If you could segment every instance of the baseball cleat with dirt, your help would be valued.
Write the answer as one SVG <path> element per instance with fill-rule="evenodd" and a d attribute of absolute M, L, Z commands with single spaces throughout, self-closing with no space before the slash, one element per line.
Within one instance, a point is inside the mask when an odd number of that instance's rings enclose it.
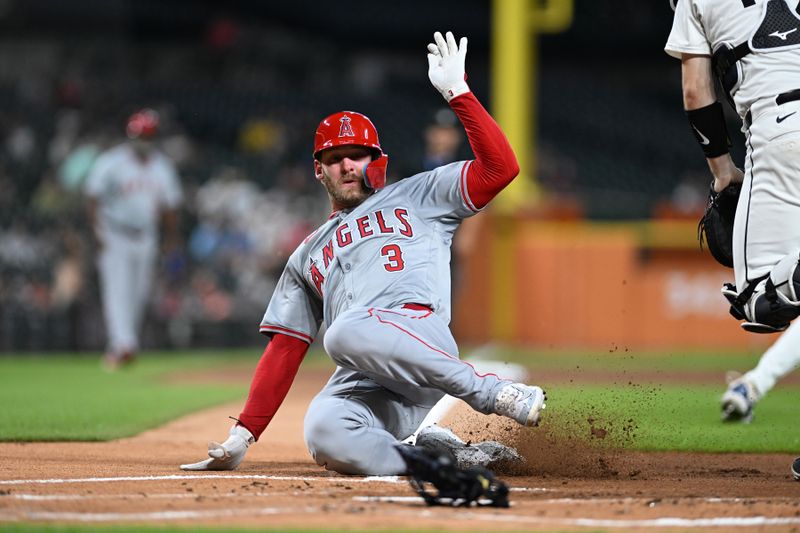
<path fill-rule="evenodd" d="M 538 426 L 542 410 L 545 408 L 546 394 L 540 387 L 527 385 L 520 383 L 511 383 L 504 386 L 499 392 L 494 401 L 494 413 L 513 419 L 525 426 Z"/>
<path fill-rule="evenodd" d="M 729 372 L 727 378 L 728 384 L 728 388 L 721 398 L 722 421 L 727 422 L 734 422 L 749 423 L 752 421 L 754 414 L 753 410 L 759 396 L 754 386 L 742 376 L 736 373 Z"/>
<path fill-rule="evenodd" d="M 422 429 L 418 434 L 415 445 L 440 453 L 450 454 L 458 468 L 464 469 L 478 467 L 493 469 L 502 464 L 519 464 L 525 461 L 515 449 L 495 441 L 484 441 L 473 444 L 463 441 L 449 429 L 439 426 L 433 425 Z"/>

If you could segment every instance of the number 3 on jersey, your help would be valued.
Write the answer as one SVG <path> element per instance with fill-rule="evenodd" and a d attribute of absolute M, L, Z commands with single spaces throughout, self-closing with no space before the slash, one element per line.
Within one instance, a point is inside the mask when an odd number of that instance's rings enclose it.
<path fill-rule="evenodd" d="M 388 258 L 385 264 L 384 262 L 384 268 L 389 272 L 395 272 L 403 270 L 405 266 L 402 256 L 402 251 L 399 245 L 395 244 L 389 244 L 381 248 L 381 256 Z"/>

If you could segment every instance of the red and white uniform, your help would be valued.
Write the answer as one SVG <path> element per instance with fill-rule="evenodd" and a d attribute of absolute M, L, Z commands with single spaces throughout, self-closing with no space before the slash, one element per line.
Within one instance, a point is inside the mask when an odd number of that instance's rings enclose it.
<path fill-rule="evenodd" d="M 182 192 L 174 164 L 159 151 L 152 151 L 146 160 L 139 159 L 128 142 L 107 150 L 98 157 L 85 183 L 85 193 L 97 201 L 97 232 L 102 245 L 98 260 L 104 315 L 108 337 L 108 350 L 114 353 L 135 352 L 139 347 L 139 329 L 143 313 L 150 291 L 158 244 L 159 217 L 163 210 L 176 208 L 182 202 Z"/>
<path fill-rule="evenodd" d="M 380 190 L 355 208 L 336 212 L 299 246 L 290 258 L 264 316 L 260 331 L 273 337 L 257 369 L 246 406 L 240 416 L 240 421 L 257 439 L 279 407 L 305 353 L 323 323 L 326 327 L 325 348 L 338 367 L 328 384 L 312 402 L 305 419 L 305 440 L 317 463 L 343 473 L 396 474 L 406 471 L 404 462 L 390 448 L 414 432 L 433 405 L 446 393 L 462 399 L 479 412 L 489 413 L 498 390 L 509 382 L 491 374 L 481 375 L 459 359 L 458 348 L 450 332 L 450 247 L 453 235 L 462 220 L 478 212 L 518 174 L 518 165 L 504 134 L 471 92 L 452 99 L 450 104 L 463 123 L 476 159 L 454 163 L 404 179 Z"/>

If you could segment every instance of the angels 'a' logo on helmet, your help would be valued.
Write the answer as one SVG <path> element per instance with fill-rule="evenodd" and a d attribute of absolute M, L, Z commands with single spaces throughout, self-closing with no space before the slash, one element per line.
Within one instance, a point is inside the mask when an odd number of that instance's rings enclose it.
<path fill-rule="evenodd" d="M 338 136 L 339 138 L 346 137 L 356 137 L 352 127 L 350 116 L 345 115 L 340 118 L 340 128 Z"/>

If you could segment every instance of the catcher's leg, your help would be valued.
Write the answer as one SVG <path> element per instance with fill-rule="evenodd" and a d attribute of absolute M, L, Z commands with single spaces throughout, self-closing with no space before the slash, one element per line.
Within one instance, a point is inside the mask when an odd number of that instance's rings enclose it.
<path fill-rule="evenodd" d="M 757 333 L 771 333 L 785 330 L 794 319 L 800 316 L 800 262 L 796 251 L 779 262 L 770 274 L 751 282 L 746 290 L 737 294 L 728 284 L 723 289 L 723 293 L 732 304 L 731 311 L 735 317 L 746 321 L 741 325 L 745 330 Z"/>
<path fill-rule="evenodd" d="M 755 404 L 761 399 L 773 388 L 777 381 L 781 379 L 800 365 L 800 323 L 793 323 L 762 356 L 756 367 L 743 375 L 730 380 L 728 387 L 721 400 L 724 421 L 739 421 L 750 422 Z"/>
<path fill-rule="evenodd" d="M 326 386 L 311 402 L 304 421 L 304 437 L 310 453 L 317 463 L 327 469 L 346 474 L 377 475 L 396 475 L 405 473 L 406 466 L 395 447 L 399 440 L 411 436 L 439 397 L 432 396 L 427 405 L 417 405 L 400 395 L 388 390 L 362 375 L 340 367 Z"/>
<path fill-rule="evenodd" d="M 762 397 L 772 389 L 776 382 L 800 366 L 800 323 L 793 323 L 762 356 L 756 367 L 745 374 L 744 378 L 753 384 Z"/>
<path fill-rule="evenodd" d="M 741 301 L 743 317 L 754 325 L 743 325 L 752 331 L 782 331 L 800 312 L 800 275 L 797 271 L 800 236 L 800 176 L 800 131 L 792 131 L 796 126 L 776 122 L 775 115 L 786 112 L 786 106 L 763 106 L 754 112 L 752 124 L 747 131 L 748 151 L 745 168 L 745 176 L 734 223 L 733 248 L 736 285 L 742 293 L 755 284 L 754 293 Z M 770 279 L 760 281 L 767 273 Z"/>

